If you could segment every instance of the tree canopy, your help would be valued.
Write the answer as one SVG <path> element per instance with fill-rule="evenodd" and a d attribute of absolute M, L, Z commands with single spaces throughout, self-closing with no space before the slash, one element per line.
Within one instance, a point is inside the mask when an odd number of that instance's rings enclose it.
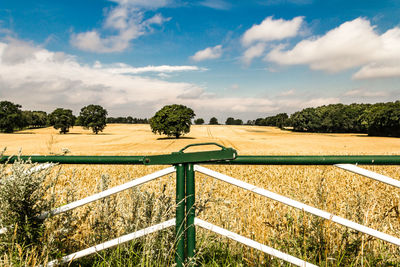
<path fill-rule="evenodd" d="M 349 132 L 358 133 L 368 133 L 369 135 L 384 136 L 395 136 L 400 137 L 400 101 L 392 102 L 372 104 L 352 104 L 348 105 L 340 104 L 334 104 L 312 108 L 307 108 L 295 113 L 290 116 L 290 121 L 295 131 L 319 132 L 338 133 L 345 133 Z"/>
<path fill-rule="evenodd" d="M 244 122 L 240 119 L 235 119 L 232 117 L 228 117 L 225 123 L 227 125 L 242 125 L 243 123 Z"/>
<path fill-rule="evenodd" d="M 24 127 L 22 112 L 21 109 L 21 105 L 12 103 L 13 102 L 5 101 L 1 101 L 0 104 L 0 131 L 2 131 L 8 133 L 12 133 L 15 129 Z"/>
<path fill-rule="evenodd" d="M 197 125 L 201 125 L 205 123 L 203 122 L 205 122 L 203 118 L 199 118 L 195 120 L 194 119 L 194 123 Z"/>
<path fill-rule="evenodd" d="M 65 133 L 69 132 L 69 128 L 74 126 L 75 122 L 75 117 L 72 113 L 72 110 L 68 109 L 58 108 L 52 112 L 49 116 L 49 120 L 50 124 L 51 125 L 56 129 L 60 129 L 60 133 L 63 134 L 67 134 Z"/>
<path fill-rule="evenodd" d="M 94 133 L 98 135 L 98 132 L 102 132 L 106 126 L 106 118 L 108 113 L 107 112 L 104 108 L 99 105 L 92 105 L 94 104 L 83 107 L 82 110 L 81 108 L 79 119 L 78 117 L 79 123 L 80 125 L 87 129 L 91 128 Z"/>
<path fill-rule="evenodd" d="M 209 122 L 210 125 L 218 125 L 218 121 L 216 117 L 212 117 Z"/>
<path fill-rule="evenodd" d="M 156 113 L 150 120 L 150 125 L 153 133 L 164 134 L 168 136 L 174 136 L 178 139 L 182 134 L 186 134 L 190 131 L 191 121 L 194 118 L 195 114 L 193 110 L 183 105 L 174 104 L 172 105 L 167 105 L 158 111 Z"/>

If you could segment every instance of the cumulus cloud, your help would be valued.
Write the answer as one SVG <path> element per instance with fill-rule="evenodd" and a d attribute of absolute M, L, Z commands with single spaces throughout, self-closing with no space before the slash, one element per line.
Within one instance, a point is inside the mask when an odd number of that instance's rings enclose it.
<path fill-rule="evenodd" d="M 144 15 L 147 9 L 155 9 L 166 5 L 168 1 L 157 0 L 159 1 L 129 0 L 114 0 L 118 5 L 110 10 L 107 15 L 104 23 L 102 29 L 94 29 L 86 32 L 78 33 L 73 33 L 71 36 L 70 43 L 74 46 L 82 50 L 91 52 L 104 53 L 119 52 L 123 51 L 129 47 L 131 41 L 147 33 L 152 31 L 152 25 L 161 25 L 170 19 L 168 18 L 164 18 L 161 14 L 157 14 L 146 20 Z M 115 34 L 101 36 L 101 32 L 112 32 Z"/>
<path fill-rule="evenodd" d="M 242 61 L 247 65 L 249 65 L 254 58 L 261 57 L 265 51 L 266 45 L 265 43 L 259 43 L 257 44 L 252 46 L 246 50 L 242 57 Z"/>
<path fill-rule="evenodd" d="M 257 42 L 267 42 L 276 40 L 280 40 L 298 35 L 301 25 L 303 21 L 303 17 L 296 17 L 291 20 L 277 19 L 276 20 L 272 17 L 268 17 L 260 23 L 262 24 L 254 25 L 249 29 L 245 32 L 241 40 L 243 46 L 249 46 Z"/>
<path fill-rule="evenodd" d="M 338 27 L 329 31 L 324 36 L 314 37 L 306 40 L 302 40 L 291 49 L 285 50 L 285 45 L 278 46 L 268 53 L 265 60 L 283 65 L 290 65 L 303 64 L 307 65 L 314 70 L 321 70 L 329 72 L 336 72 L 358 67 L 362 68 L 352 76 L 355 79 L 376 78 L 400 76 L 400 28 L 396 27 L 391 29 L 380 35 L 375 30 L 375 26 L 372 26 L 368 20 L 363 18 L 359 18 L 343 23 Z"/>
<path fill-rule="evenodd" d="M 222 45 L 218 45 L 214 47 L 209 47 L 203 50 L 201 50 L 195 53 L 191 58 L 192 60 L 197 61 L 201 61 L 211 59 L 216 59 L 221 57 L 222 55 Z"/>
<path fill-rule="evenodd" d="M 195 85 L 188 83 L 170 82 L 137 76 L 113 73 L 106 69 L 102 69 L 102 65 L 99 61 L 93 66 L 84 65 L 78 62 L 75 57 L 63 54 L 55 53 L 28 43 L 18 42 L 0 43 L 0 95 L 4 98 L 9 98 L 26 106 L 31 106 L 35 103 L 40 103 L 48 107 L 64 105 L 76 108 L 84 104 L 96 102 L 107 107 L 112 107 L 125 104 L 138 105 L 148 105 L 152 107 L 154 103 L 160 103 L 173 102 L 176 98 Z M 27 53 L 23 59 L 16 51 L 25 49 L 33 53 Z M 173 69 L 163 66 L 152 68 L 164 71 L 173 71 Z M 174 68 L 179 70 L 179 65 Z M 139 69 L 139 73 L 144 71 Z"/>

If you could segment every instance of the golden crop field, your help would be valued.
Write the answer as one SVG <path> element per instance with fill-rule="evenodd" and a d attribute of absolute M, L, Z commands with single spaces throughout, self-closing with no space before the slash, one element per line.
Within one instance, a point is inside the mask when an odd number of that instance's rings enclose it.
<path fill-rule="evenodd" d="M 69 134 L 61 135 L 55 130 L 51 128 L 28 130 L 12 134 L 0 134 L 0 141 L 3 147 L 7 147 L 7 155 L 17 153 L 22 148 L 22 154 L 61 154 L 63 148 L 68 148 L 71 155 L 133 155 L 164 154 L 177 151 L 189 143 L 214 142 L 237 149 L 239 155 L 370 155 L 400 155 L 400 138 L 371 137 L 361 134 L 328 134 L 294 133 L 270 127 L 246 126 L 192 126 L 191 133 L 179 139 L 172 139 L 152 134 L 148 125 L 128 125 L 116 124 L 107 126 L 103 133 L 96 135 L 79 127 L 74 127 Z M 347 246 L 360 242 L 362 249 L 355 252 L 358 266 L 362 261 L 364 251 L 371 251 L 389 261 L 400 262 L 400 249 L 364 235 L 359 235 L 329 221 L 322 220 L 298 210 L 220 182 L 200 174 L 196 174 L 196 206 L 204 208 L 198 217 L 260 242 L 304 258 L 309 248 L 316 244 L 325 244 L 324 253 L 329 256 L 347 249 Z M 400 193 L 399 189 L 329 166 L 221 166 L 211 165 L 206 167 L 274 192 L 322 209 L 400 238 Z M 63 166 L 58 186 L 60 194 L 60 203 L 66 203 L 64 188 L 73 185 L 77 197 L 81 198 L 96 192 L 101 176 L 106 174 L 110 179 L 110 186 L 114 186 L 163 168 L 163 166 Z M 175 175 L 169 175 L 140 187 L 141 190 L 159 193 L 164 189 L 171 198 L 175 198 Z M 400 179 L 400 166 L 366 166 L 366 168 L 396 179 Z M 87 229 L 77 232 L 75 238 L 81 239 Z M 336 265 L 339 259 L 332 256 L 329 264 Z M 125 200 L 124 193 L 117 198 L 119 203 Z"/>
<path fill-rule="evenodd" d="M 43 155 L 61 153 L 62 148 L 68 148 L 72 155 L 138 155 L 170 153 L 179 150 L 188 144 L 203 142 L 214 142 L 237 149 L 239 155 L 296 155 L 307 154 L 311 155 L 332 154 L 348 155 L 353 154 L 400 154 L 400 139 L 387 137 L 369 137 L 364 134 L 331 134 L 295 133 L 288 131 L 283 131 L 273 127 L 255 126 L 193 125 L 190 133 L 179 139 L 156 135 L 151 132 L 149 125 L 109 124 L 102 133 L 95 135 L 89 130 L 85 130 L 80 127 L 71 128 L 70 133 L 62 135 L 52 128 L 33 129 L 22 131 L 12 134 L 0 134 L 0 143 L 2 147 L 7 147 L 7 154 L 16 153 L 21 149 L 23 154 L 38 154 Z"/>

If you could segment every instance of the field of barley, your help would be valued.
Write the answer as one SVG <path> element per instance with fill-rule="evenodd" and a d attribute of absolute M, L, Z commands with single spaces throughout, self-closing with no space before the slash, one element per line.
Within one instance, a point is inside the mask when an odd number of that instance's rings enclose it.
<path fill-rule="evenodd" d="M 190 133 L 179 139 L 174 139 L 152 134 L 148 125 L 128 125 L 116 124 L 107 126 L 103 133 L 96 135 L 79 127 L 74 127 L 69 134 L 61 135 L 52 128 L 27 130 L 12 134 L 0 134 L 0 143 L 7 148 L 5 155 L 16 154 L 20 151 L 25 155 L 38 155 L 61 154 L 68 148 L 69 155 L 135 155 L 164 154 L 174 152 L 191 143 L 214 142 L 237 149 L 239 155 L 400 155 L 400 138 L 371 137 L 361 134 L 329 134 L 295 133 L 271 127 L 207 125 L 193 126 Z M 309 261 L 331 266 L 346 265 L 371 265 L 400 264 L 400 249 L 394 246 L 315 217 L 298 210 L 220 182 L 200 174 L 196 174 L 196 204 L 200 218 L 260 242 Z M 400 238 L 400 190 L 387 185 L 328 166 L 211 166 L 206 167 L 338 215 Z M 111 187 L 164 168 L 163 166 L 58 166 L 59 176 L 57 187 L 59 205 L 68 203 L 66 188 L 73 188 L 75 200 L 97 192 L 102 179 L 107 178 L 107 186 Z M 140 187 L 142 191 L 165 195 L 173 199 L 175 195 L 175 175 L 170 175 Z M 92 244 L 85 237 L 93 232 L 88 226 L 95 215 L 82 208 L 74 213 L 82 224 L 70 239 L 80 240 L 82 249 Z M 400 180 L 400 166 L 364 166 L 368 169 Z M 117 218 L 133 207 L 122 204 L 127 198 L 123 193 L 113 199 L 117 211 L 107 216 Z M 252 250 L 247 250 L 244 256 L 251 266 L 254 258 L 265 257 Z M 116 229 L 112 233 L 121 234 L 124 230 Z M 221 242 L 229 242 L 221 238 Z M 199 234 L 205 231 L 198 230 Z"/>

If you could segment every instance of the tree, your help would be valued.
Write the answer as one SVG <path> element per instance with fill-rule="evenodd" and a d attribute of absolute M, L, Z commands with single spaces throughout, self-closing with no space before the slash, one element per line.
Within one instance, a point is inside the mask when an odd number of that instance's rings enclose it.
<path fill-rule="evenodd" d="M 164 134 L 168 136 L 174 136 L 178 138 L 183 134 L 190 132 L 191 120 L 194 118 L 195 114 L 192 109 L 182 105 L 172 104 L 174 105 L 167 105 L 158 111 L 156 113 L 150 120 L 150 126 L 153 133 Z"/>
<path fill-rule="evenodd" d="M 216 117 L 212 117 L 209 122 L 210 125 L 218 125 L 218 121 Z"/>
<path fill-rule="evenodd" d="M 194 119 L 194 123 L 197 125 L 200 125 L 204 124 L 205 121 L 203 120 L 205 119 L 199 118 L 195 120 Z"/>
<path fill-rule="evenodd" d="M 11 103 L 13 102 L 5 101 L 1 101 L 0 104 L 0 130 L 7 133 L 11 133 L 17 128 L 22 128 L 24 125 L 22 111 L 20 110 L 21 106 L 22 105 Z"/>
<path fill-rule="evenodd" d="M 232 117 L 228 117 L 225 123 L 227 125 L 234 125 L 235 121 L 236 120 Z"/>
<path fill-rule="evenodd" d="M 60 129 L 60 133 L 62 134 L 66 134 L 69 130 L 69 128 L 74 126 L 75 122 L 75 117 L 72 113 L 72 110 L 68 109 L 58 108 L 52 112 L 49 116 L 49 123 L 56 129 Z"/>
<path fill-rule="evenodd" d="M 81 125 L 86 129 L 87 129 L 91 128 L 94 133 L 97 134 L 103 131 L 106 125 L 106 117 L 108 113 L 107 112 L 104 108 L 99 105 L 89 105 L 82 108 L 80 114 L 79 118 L 80 124 Z"/>

